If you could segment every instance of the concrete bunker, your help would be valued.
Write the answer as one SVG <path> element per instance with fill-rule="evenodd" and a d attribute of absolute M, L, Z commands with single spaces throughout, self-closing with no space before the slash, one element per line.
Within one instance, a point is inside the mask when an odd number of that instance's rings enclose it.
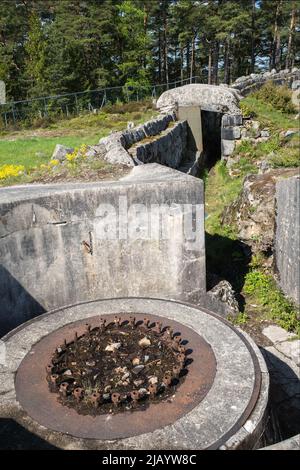
<path fill-rule="evenodd" d="M 227 449 L 259 447 L 266 416 L 269 382 L 267 370 L 261 354 L 251 339 L 234 328 L 222 317 L 213 313 L 217 308 L 206 293 L 203 192 L 203 182 L 199 179 L 160 165 L 138 165 L 123 180 L 103 183 L 31 186 L 1 189 L 1 227 L 0 250 L 3 267 L 1 274 L 1 332 L 17 327 L 2 338 L 6 354 L 4 365 L 0 364 L 2 379 L 0 385 L 0 417 L 14 421 L 51 445 L 63 449 L 88 449 L 93 438 L 93 449 Z M 174 330 L 169 339 L 180 366 L 178 374 L 186 373 L 176 392 L 172 390 L 174 377 L 168 375 L 166 385 L 173 392 L 171 401 L 152 402 L 151 397 L 146 409 L 117 413 L 110 412 L 94 416 L 78 414 L 76 409 L 65 406 L 48 388 L 49 359 L 55 351 L 60 353 L 82 334 L 81 329 L 88 323 L 87 335 L 99 326 L 104 318 L 109 325 L 114 317 L 129 321 L 133 315 L 143 325 L 145 316 Z M 119 206 L 123 197 L 141 213 L 141 201 L 145 207 L 173 204 L 166 220 L 174 230 L 170 239 L 97 238 L 97 232 L 111 206 Z M 69 393 L 70 370 L 63 365 L 63 370 L 51 370 L 60 392 Z M 78 395 L 78 399 L 90 400 L 106 394 L 106 404 L 114 406 L 115 395 L 111 391 L 88 389 L 87 395 Z M 193 230 L 184 237 L 174 237 L 186 216 L 199 237 L 192 238 Z M 135 227 L 139 233 L 143 233 L 146 219 L 131 214 L 128 219 L 139 220 Z M 149 384 L 143 382 L 130 391 L 139 394 L 141 388 L 150 394 Z M 148 367 L 144 351 L 139 366 Z M 113 229 L 113 217 L 105 222 L 109 229 Z M 165 329 L 159 329 L 157 334 L 165 335 Z M 145 419 L 144 412 L 152 419 Z"/>

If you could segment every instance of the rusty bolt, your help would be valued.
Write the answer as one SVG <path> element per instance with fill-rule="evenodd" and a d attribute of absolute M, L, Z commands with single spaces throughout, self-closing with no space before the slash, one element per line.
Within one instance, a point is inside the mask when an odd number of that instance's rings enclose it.
<path fill-rule="evenodd" d="M 52 366 L 53 368 L 52 364 L 48 364 L 46 367 L 46 371 L 48 375 L 49 374 L 52 372 Z"/>
<path fill-rule="evenodd" d="M 177 357 L 179 363 L 183 365 L 184 365 L 185 360 L 186 358 L 184 354 L 180 353 Z"/>
<path fill-rule="evenodd" d="M 60 384 L 59 392 L 65 397 L 67 396 L 67 391 L 69 384 L 66 382 L 64 382 Z"/>
<path fill-rule="evenodd" d="M 143 321 L 143 325 L 148 328 L 149 326 L 150 321 L 146 316 Z"/>
<path fill-rule="evenodd" d="M 162 327 L 162 323 L 161 321 L 157 321 L 156 324 L 156 329 L 158 333 L 161 333 Z"/>
<path fill-rule="evenodd" d="M 115 325 L 118 327 L 119 327 L 121 322 L 121 318 L 116 315 L 114 318 Z"/>
<path fill-rule="evenodd" d="M 78 387 L 74 389 L 73 394 L 75 398 L 78 402 L 83 398 L 84 393 L 82 388 Z"/>
<path fill-rule="evenodd" d="M 133 327 L 135 326 L 135 324 L 136 318 L 132 316 L 130 316 L 129 319 L 129 325 Z"/>
<path fill-rule="evenodd" d="M 98 406 L 100 402 L 101 394 L 98 392 L 93 392 L 90 398 L 92 403 L 95 407 L 99 407 Z"/>
<path fill-rule="evenodd" d="M 178 378 L 181 370 L 181 368 L 178 364 L 178 366 L 174 366 L 173 369 L 173 376 L 174 378 Z"/>
<path fill-rule="evenodd" d="M 140 395 L 139 391 L 135 390 L 134 390 L 130 392 L 131 399 L 135 402 L 138 401 L 139 397 L 140 399 Z"/>
<path fill-rule="evenodd" d="M 91 331 L 91 325 L 87 323 L 85 326 L 86 326 L 86 332 L 89 334 Z"/>
<path fill-rule="evenodd" d="M 179 346 L 177 342 L 173 341 L 172 341 L 171 345 L 174 350 L 177 351 L 178 351 Z"/>
<path fill-rule="evenodd" d="M 157 385 L 155 384 L 150 384 L 148 388 L 148 390 L 150 394 L 151 397 L 155 396 L 157 392 Z"/>
<path fill-rule="evenodd" d="M 55 384 L 57 379 L 59 378 L 59 375 L 57 374 L 52 374 L 50 377 L 50 381 Z"/>
<path fill-rule="evenodd" d="M 174 337 L 173 340 L 179 344 L 180 344 L 181 340 L 181 335 L 178 335 Z"/>
<path fill-rule="evenodd" d="M 100 320 L 100 328 L 103 329 L 104 329 L 106 324 L 106 320 L 102 318 Z"/>
<path fill-rule="evenodd" d="M 121 395 L 118 393 L 114 393 L 111 395 L 111 399 L 114 405 L 117 406 L 118 406 L 121 400 Z"/>
<path fill-rule="evenodd" d="M 184 346 L 183 345 L 179 345 L 177 350 L 178 350 L 179 353 L 181 353 L 185 354 L 186 350 Z"/>
<path fill-rule="evenodd" d="M 165 374 L 165 375 L 162 380 L 164 385 L 166 386 L 170 386 L 172 381 L 172 379 L 170 375 L 169 374 Z"/>

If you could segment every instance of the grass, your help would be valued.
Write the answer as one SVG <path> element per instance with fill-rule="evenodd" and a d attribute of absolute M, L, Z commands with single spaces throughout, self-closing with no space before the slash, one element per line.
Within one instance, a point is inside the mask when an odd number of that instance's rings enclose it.
<path fill-rule="evenodd" d="M 40 164 L 48 162 L 52 154 L 56 144 L 60 143 L 69 147 L 77 147 L 85 143 L 93 144 L 97 143 L 99 139 L 99 135 L 92 134 L 86 137 L 75 136 L 57 137 L 36 137 L 22 138 L 14 140 L 4 140 L 0 142 L 0 166 L 6 164 L 24 165 L 27 171 Z"/>
<path fill-rule="evenodd" d="M 247 114 L 255 115 L 257 120 L 261 123 L 261 128 L 266 127 L 270 130 L 271 138 L 267 141 L 256 144 L 247 140 L 241 141 L 234 154 L 237 161 L 232 167 L 234 176 L 230 176 L 228 169 L 222 161 L 218 162 L 205 178 L 206 242 L 208 271 L 216 274 L 230 282 L 239 296 L 241 311 L 234 322 L 244 327 L 249 321 L 257 325 L 261 320 L 272 321 L 276 323 L 289 331 L 300 333 L 300 324 L 295 307 L 283 294 L 277 286 L 271 272 L 265 272 L 263 268 L 264 262 L 258 255 L 251 258 L 251 253 L 241 249 L 242 244 L 239 242 L 235 227 L 222 224 L 222 215 L 226 207 L 236 200 L 242 188 L 244 177 L 249 174 L 257 173 L 257 162 L 267 157 L 274 168 L 299 166 L 299 133 L 287 138 L 282 135 L 282 131 L 293 129 L 297 130 L 297 125 L 292 115 L 284 114 L 267 103 L 263 102 L 252 96 L 248 96 L 242 102 Z M 254 314 L 253 305 L 258 306 Z"/>
<path fill-rule="evenodd" d="M 294 128 L 297 129 L 298 125 L 297 121 L 294 120 L 294 115 L 284 114 L 280 111 L 276 109 L 270 104 L 262 101 L 253 96 L 250 95 L 241 101 L 243 107 L 247 107 L 247 111 L 259 120 L 263 127 L 269 127 L 272 131 L 281 130 L 286 130 Z"/>
<path fill-rule="evenodd" d="M 272 275 L 264 272 L 260 267 L 260 261 L 255 265 L 252 261 L 252 268 L 246 275 L 243 291 L 249 298 L 249 302 L 253 302 L 259 306 L 260 318 L 264 318 L 272 320 L 288 331 L 292 331 L 300 335 L 300 323 L 297 310 L 294 306 L 283 294 L 276 284 Z M 245 314 L 247 317 L 247 310 Z"/>
<path fill-rule="evenodd" d="M 92 145 L 98 143 L 99 139 L 107 135 L 112 131 L 118 131 L 127 127 L 127 122 L 132 121 L 137 125 L 150 119 L 156 112 L 152 110 L 150 102 L 139 103 L 117 104 L 113 106 L 109 106 L 97 114 L 88 114 L 58 121 L 49 123 L 45 126 L 32 129 L 20 129 L 2 130 L 0 134 L 0 168 L 8 164 L 19 165 L 23 165 L 27 173 L 32 171 L 36 167 L 47 164 L 50 160 L 55 147 L 58 143 L 69 147 L 78 148 L 84 144 Z M 2 180 L 2 184 L 13 184 L 17 183 L 28 182 L 28 178 L 17 177 L 6 181 Z"/>

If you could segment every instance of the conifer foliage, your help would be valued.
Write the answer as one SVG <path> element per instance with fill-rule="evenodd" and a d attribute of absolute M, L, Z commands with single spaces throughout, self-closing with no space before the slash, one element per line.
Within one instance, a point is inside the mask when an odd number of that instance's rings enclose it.
<path fill-rule="evenodd" d="M 168 83 L 175 80 L 198 76 L 203 83 L 217 84 L 223 82 L 230 83 L 239 76 L 260 70 L 292 68 L 300 63 L 298 37 L 300 0 L 48 0 L 0 0 L 0 80 L 6 81 L 8 99 L 16 100 L 49 94 L 87 90 L 108 86 L 126 86 L 129 91 L 134 86 L 146 87 L 153 83 Z"/>

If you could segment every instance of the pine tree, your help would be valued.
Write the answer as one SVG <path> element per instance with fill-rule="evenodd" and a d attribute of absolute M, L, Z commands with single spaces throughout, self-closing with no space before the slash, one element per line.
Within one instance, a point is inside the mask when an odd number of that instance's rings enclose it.
<path fill-rule="evenodd" d="M 27 54 L 25 69 L 25 73 L 29 78 L 30 83 L 29 90 L 30 96 L 40 96 L 46 93 L 46 82 L 45 78 L 46 58 L 46 40 L 41 23 L 41 19 L 36 11 L 33 11 L 30 16 L 29 21 L 29 26 L 28 39 L 25 44 L 25 50 Z"/>

